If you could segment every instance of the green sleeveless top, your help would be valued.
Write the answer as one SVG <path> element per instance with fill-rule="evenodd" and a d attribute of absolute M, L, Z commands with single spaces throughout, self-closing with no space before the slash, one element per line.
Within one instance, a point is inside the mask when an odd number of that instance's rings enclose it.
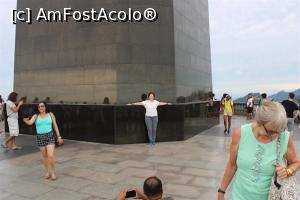
<path fill-rule="evenodd" d="M 275 167 L 271 165 L 277 161 L 277 138 L 270 143 L 264 144 L 258 141 L 257 140 L 252 130 L 252 124 L 246 124 L 241 127 L 241 135 L 238 150 L 236 163 L 237 165 L 237 170 L 233 179 L 231 186 L 230 200 L 267 200 L 270 186 L 275 171 Z M 289 139 L 289 135 L 290 135 L 288 131 L 285 131 L 280 134 L 281 144 L 280 155 L 282 160 L 286 153 Z"/>

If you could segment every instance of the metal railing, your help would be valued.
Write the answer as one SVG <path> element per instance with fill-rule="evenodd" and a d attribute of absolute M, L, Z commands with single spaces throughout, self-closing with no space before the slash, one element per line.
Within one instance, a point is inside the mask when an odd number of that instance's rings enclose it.
<path fill-rule="evenodd" d="M 234 113 L 238 115 L 247 115 L 247 112 L 246 103 L 234 103 Z M 258 105 L 256 103 L 254 106 L 253 113 L 255 114 L 256 109 Z"/>

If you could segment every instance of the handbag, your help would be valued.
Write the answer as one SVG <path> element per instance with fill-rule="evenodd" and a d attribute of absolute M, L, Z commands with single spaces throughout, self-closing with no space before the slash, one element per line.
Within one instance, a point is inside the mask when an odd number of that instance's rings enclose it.
<path fill-rule="evenodd" d="M 56 147 L 62 146 L 64 143 L 62 143 L 61 144 L 58 142 L 58 138 L 56 134 L 54 135 L 54 138 L 55 138 L 55 145 Z M 50 116 L 53 123 L 54 120 L 53 119 L 50 113 Z M 53 127 L 53 134 L 54 134 L 55 130 L 54 130 L 54 127 Z M 53 126 L 53 125 L 52 125 Z"/>
<path fill-rule="evenodd" d="M 276 170 L 275 173 L 272 179 L 272 181 L 269 192 L 269 196 L 268 200 L 299 200 L 299 195 L 297 189 L 296 179 L 295 176 L 291 176 L 286 178 L 279 178 L 277 175 Z M 278 136 L 277 143 L 277 163 L 280 163 L 280 136 Z"/>

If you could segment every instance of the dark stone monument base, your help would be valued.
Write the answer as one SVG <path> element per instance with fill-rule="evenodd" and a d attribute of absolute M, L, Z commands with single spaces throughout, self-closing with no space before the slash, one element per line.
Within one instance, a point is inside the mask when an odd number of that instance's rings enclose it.
<path fill-rule="evenodd" d="M 103 143 L 114 144 L 120 144 L 143 143 L 148 142 L 147 132 L 144 119 L 145 111 L 143 106 L 108 105 L 77 105 L 55 104 L 48 104 L 49 110 L 55 114 L 61 134 L 64 139 Z M 157 142 L 178 141 L 183 141 L 219 123 L 218 102 L 213 108 L 208 107 L 206 102 L 201 102 L 197 103 L 178 104 L 167 106 L 162 106 L 158 108 L 159 118 L 159 122 L 157 132 Z M 33 114 L 37 109 L 37 104 L 26 104 L 22 109 L 20 113 L 20 133 L 34 135 L 35 133 L 35 126 L 28 126 L 24 124 L 22 118 Z"/>

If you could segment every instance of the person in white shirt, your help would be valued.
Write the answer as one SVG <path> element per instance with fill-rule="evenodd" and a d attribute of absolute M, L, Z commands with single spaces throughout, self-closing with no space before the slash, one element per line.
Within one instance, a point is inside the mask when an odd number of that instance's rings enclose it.
<path fill-rule="evenodd" d="M 149 92 L 147 100 L 140 102 L 133 103 L 127 105 L 142 105 L 144 106 L 146 110 L 145 117 L 145 122 L 147 127 L 149 142 L 150 145 L 155 145 L 156 136 L 156 132 L 158 123 L 158 116 L 157 107 L 160 106 L 166 105 L 170 105 L 172 103 L 160 102 L 156 100 L 155 99 L 155 93 L 153 92 Z"/>
<path fill-rule="evenodd" d="M 16 145 L 16 138 L 19 134 L 18 112 L 23 103 L 23 100 L 17 101 L 18 94 L 16 92 L 12 92 L 8 97 L 8 99 L 6 103 L 7 121 L 8 122 L 9 132 L 10 136 L 0 145 L 6 150 L 8 150 L 8 145 L 11 141 L 12 145 L 12 149 L 15 150 L 22 149 Z"/>
<path fill-rule="evenodd" d="M 251 94 L 249 94 L 248 97 L 246 105 L 247 109 L 247 120 L 252 120 L 253 118 L 253 113 L 254 105 L 255 97 Z"/>

